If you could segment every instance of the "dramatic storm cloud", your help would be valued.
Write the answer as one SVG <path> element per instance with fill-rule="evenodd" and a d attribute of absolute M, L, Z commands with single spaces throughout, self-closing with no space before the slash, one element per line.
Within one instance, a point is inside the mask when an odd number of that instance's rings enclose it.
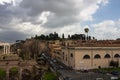
<path fill-rule="evenodd" d="M 107 21 L 103 19 L 103 21 L 98 23 L 95 23 L 96 19 L 94 16 L 94 15 L 97 11 L 103 7 L 107 6 L 110 2 L 107 0 L 1 0 L 0 3 L 0 31 L 1 35 L 0 36 L 0 40 L 4 41 L 8 41 L 12 42 L 18 39 L 25 39 L 25 38 L 33 36 L 37 34 L 47 34 L 55 31 L 61 34 L 64 33 L 67 35 L 67 34 L 80 33 L 84 33 L 84 27 L 86 26 L 90 28 L 92 32 L 89 33 L 100 39 L 105 38 L 103 39 L 107 39 L 108 37 L 106 35 L 117 34 L 119 29 L 117 24 L 120 24 L 120 21 L 107 20 Z M 105 30 L 102 29 L 107 29 L 108 25 L 112 30 L 112 34 L 110 29 L 108 31 L 104 33 Z M 97 36 L 101 33 L 97 33 L 95 32 L 102 31 L 101 36 Z M 114 38 L 113 39 L 118 37 L 120 36 L 112 37 L 114 36 L 109 36 L 109 39 L 110 38 Z M 92 23 L 93 24 L 88 24 L 88 23 Z"/>

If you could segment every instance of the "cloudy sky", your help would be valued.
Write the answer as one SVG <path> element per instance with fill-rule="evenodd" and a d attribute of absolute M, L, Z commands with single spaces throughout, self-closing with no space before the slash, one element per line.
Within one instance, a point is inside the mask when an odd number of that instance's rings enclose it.
<path fill-rule="evenodd" d="M 120 0 L 0 0 L 0 41 L 15 42 L 15 40 L 20 40 L 24 39 L 29 38 L 32 36 L 43 34 L 48 34 L 52 32 L 57 32 L 61 35 L 63 33 L 65 33 L 65 35 L 79 33 L 84 33 L 84 28 L 88 27 L 90 29 L 89 34 L 89 35 L 94 36 L 98 39 L 113 39 L 120 38 L 120 33 L 119 35 L 120 29 L 120 8 L 119 10 L 120 4 Z"/>

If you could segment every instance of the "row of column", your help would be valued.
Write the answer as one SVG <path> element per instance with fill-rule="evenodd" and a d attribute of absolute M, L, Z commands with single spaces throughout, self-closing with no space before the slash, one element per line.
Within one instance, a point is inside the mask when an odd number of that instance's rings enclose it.
<path fill-rule="evenodd" d="M 10 53 L 10 45 L 4 45 L 4 54 L 6 54 Z"/>

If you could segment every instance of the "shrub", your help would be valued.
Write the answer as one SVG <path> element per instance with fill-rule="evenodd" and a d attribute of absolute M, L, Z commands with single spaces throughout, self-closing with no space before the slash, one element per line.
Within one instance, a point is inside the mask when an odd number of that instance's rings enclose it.
<path fill-rule="evenodd" d="M 46 72 L 43 76 L 43 80 L 56 80 L 57 78 L 57 77 L 54 73 L 50 72 Z"/>
<path fill-rule="evenodd" d="M 114 60 L 110 61 L 109 66 L 116 67 L 120 66 L 119 65 L 119 62 L 117 61 L 112 61 Z"/>
<path fill-rule="evenodd" d="M 4 69 L 0 68 L 0 80 L 5 80 L 6 75 L 6 71 Z"/>
<path fill-rule="evenodd" d="M 18 68 L 14 67 L 10 69 L 10 73 L 14 75 L 17 75 L 18 73 Z"/>

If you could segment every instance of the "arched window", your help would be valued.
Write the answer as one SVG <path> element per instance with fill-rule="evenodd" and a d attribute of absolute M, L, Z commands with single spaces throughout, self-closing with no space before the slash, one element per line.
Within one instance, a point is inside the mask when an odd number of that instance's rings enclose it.
<path fill-rule="evenodd" d="M 103 57 L 106 58 L 110 58 L 110 56 L 111 55 L 107 54 Z"/>
<path fill-rule="evenodd" d="M 98 54 L 97 54 L 93 57 L 96 59 L 100 58 L 102 57 Z"/>
<path fill-rule="evenodd" d="M 71 52 L 71 57 L 73 57 L 73 54 Z"/>
<path fill-rule="evenodd" d="M 114 57 L 115 58 L 119 58 L 120 56 L 119 54 L 115 54 Z"/>
<path fill-rule="evenodd" d="M 64 51 L 63 54 L 64 56 Z"/>
<path fill-rule="evenodd" d="M 83 59 L 90 59 L 90 56 L 88 55 L 84 55 Z"/>

